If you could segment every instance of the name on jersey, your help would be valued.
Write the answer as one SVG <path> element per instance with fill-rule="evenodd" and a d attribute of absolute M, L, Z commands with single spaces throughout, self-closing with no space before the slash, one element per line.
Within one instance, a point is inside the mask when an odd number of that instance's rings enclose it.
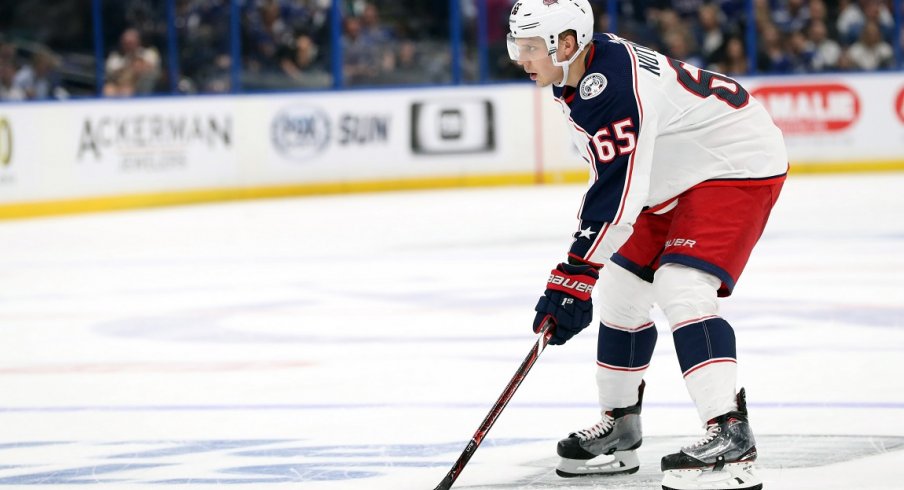
<path fill-rule="evenodd" d="M 637 57 L 639 67 L 660 78 L 660 67 L 658 58 L 656 55 L 657 53 L 649 48 L 621 38 L 617 40 L 630 47 Z"/>

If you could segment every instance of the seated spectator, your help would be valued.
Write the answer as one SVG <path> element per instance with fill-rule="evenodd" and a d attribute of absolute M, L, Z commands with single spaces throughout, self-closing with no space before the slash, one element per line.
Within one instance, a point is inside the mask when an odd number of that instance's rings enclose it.
<path fill-rule="evenodd" d="M 232 87 L 231 72 L 232 59 L 230 55 L 226 54 L 221 54 L 214 57 L 213 63 L 204 67 L 198 72 L 199 90 L 205 93 L 227 93 L 231 91 Z"/>
<path fill-rule="evenodd" d="M 812 45 L 812 50 L 813 54 L 810 60 L 810 67 L 811 71 L 825 71 L 837 69 L 842 52 L 840 45 L 834 40 L 829 38 L 826 26 L 822 21 L 813 21 L 808 30 L 809 41 Z"/>
<path fill-rule="evenodd" d="M 664 36 L 664 40 L 666 47 L 666 54 L 670 57 L 698 67 L 702 67 L 706 66 L 705 61 L 698 55 L 694 51 L 687 36 L 681 31 L 676 30 L 668 33 Z"/>
<path fill-rule="evenodd" d="M 392 53 L 386 45 L 372 43 L 369 39 L 363 36 L 361 20 L 357 17 L 346 17 L 345 22 L 345 35 L 342 40 L 345 51 L 343 71 L 346 83 L 350 85 L 371 84 L 383 83 L 382 75 L 390 71 L 394 68 L 395 61 Z"/>
<path fill-rule="evenodd" d="M 692 18 L 697 16 L 698 12 L 704 4 L 704 0 L 672 0 L 667 3 L 671 10 L 681 18 L 686 19 Z"/>
<path fill-rule="evenodd" d="M 19 101 L 27 99 L 25 91 L 15 85 L 14 80 L 16 73 L 16 68 L 11 62 L 4 60 L 0 60 L 0 100 L 5 101 Z"/>
<path fill-rule="evenodd" d="M 867 22 L 875 22 L 880 30 L 880 34 L 887 42 L 891 42 L 894 35 L 894 19 L 889 9 L 879 0 L 860 0 L 856 2 L 850 2 L 842 0 L 840 12 L 837 21 L 837 29 L 843 43 L 848 44 L 852 43 L 859 39 Z"/>
<path fill-rule="evenodd" d="M 881 33 L 883 40 L 889 43 L 894 42 L 895 33 L 895 22 L 891 11 L 886 4 L 879 0 L 871 0 L 865 2 L 862 7 L 864 15 L 864 22 L 860 24 L 860 28 L 857 32 L 857 38 L 867 23 L 872 22 L 876 23 Z"/>
<path fill-rule="evenodd" d="M 104 86 L 104 96 L 130 96 L 138 94 L 148 94 L 152 93 L 156 84 L 160 78 L 161 68 L 160 56 L 156 48 L 142 46 L 140 34 L 136 29 L 131 28 L 124 31 L 121 36 L 119 50 L 113 52 L 108 56 L 105 66 L 106 82 Z"/>
<path fill-rule="evenodd" d="M 722 15 L 731 22 L 736 22 L 746 15 L 747 7 L 747 0 L 713 0 L 711 3 L 719 6 L 722 12 Z"/>
<path fill-rule="evenodd" d="M 281 48 L 279 55 L 281 71 L 299 85 L 311 87 L 324 87 L 331 85 L 331 77 L 327 72 L 323 64 L 319 61 L 318 52 L 318 47 L 307 34 L 297 36 L 293 45 Z"/>
<path fill-rule="evenodd" d="M 827 27 L 829 23 L 828 8 L 823 0 L 810 0 L 808 5 L 810 14 L 810 24 L 817 22 L 821 22 Z M 827 34 L 829 32 L 827 28 L 826 30 Z"/>
<path fill-rule="evenodd" d="M 773 9 L 772 18 L 773 22 L 780 31 L 784 33 L 798 32 L 803 30 L 808 23 L 811 17 L 810 8 L 803 0 L 782 0 L 777 8 Z"/>
<path fill-rule="evenodd" d="M 706 61 L 711 61 L 715 51 L 721 47 L 725 41 L 719 8 L 712 4 L 702 6 L 699 12 L 696 34 L 697 42 L 700 47 L 700 53 Z"/>
<path fill-rule="evenodd" d="M 794 73 L 804 73 L 810 71 L 814 50 L 813 45 L 801 31 L 795 31 L 788 34 L 786 44 L 786 48 L 790 65 L 789 70 Z"/>
<path fill-rule="evenodd" d="M 760 40 L 757 61 L 758 70 L 767 73 L 790 73 L 793 69 L 793 63 L 788 53 L 785 49 L 783 38 L 777 28 L 770 24 L 766 24 L 760 33 Z"/>
<path fill-rule="evenodd" d="M 223 56 L 229 57 L 229 2 L 216 1 L 177 0 L 175 4 L 174 21 L 177 36 L 180 77 L 178 88 L 180 93 L 193 93 L 192 88 L 206 92 L 208 86 L 221 87 L 219 79 L 210 80 L 206 77 L 220 77 L 218 70 Z"/>
<path fill-rule="evenodd" d="M 874 22 L 867 22 L 862 32 L 860 40 L 852 45 L 847 52 L 847 59 L 850 64 L 850 68 L 857 70 L 873 70 L 892 67 L 894 54 L 891 46 L 883 40 L 879 26 Z"/>
<path fill-rule="evenodd" d="M 748 63 L 745 47 L 740 38 L 736 37 L 730 37 L 724 46 L 724 56 L 720 62 L 715 67 L 717 72 L 723 73 L 732 76 L 744 75 L 749 72 Z"/>
<path fill-rule="evenodd" d="M 15 44 L 6 42 L 0 42 L 0 63 L 7 63 L 15 67 L 16 63 L 16 53 L 17 49 Z"/>
<path fill-rule="evenodd" d="M 246 69 L 254 73 L 277 73 L 280 69 L 277 55 L 281 47 L 291 45 L 293 41 L 293 34 L 282 14 L 280 3 L 276 0 L 266 0 L 249 16 L 248 25 L 248 57 L 245 64 Z"/>
<path fill-rule="evenodd" d="M 434 45 L 426 42 L 426 48 L 410 40 L 398 42 L 395 68 L 388 75 L 388 80 L 394 84 L 413 84 L 442 83 L 448 80 L 447 76 L 449 59 L 436 53 L 442 52 L 441 45 Z M 424 51 L 434 54 L 430 56 L 425 56 Z"/>
<path fill-rule="evenodd" d="M 14 85 L 25 93 L 26 98 L 33 100 L 63 99 L 68 97 L 68 93 L 62 86 L 57 68 L 58 63 L 54 55 L 42 49 L 34 52 L 31 63 L 24 66 L 15 74 Z"/>
<path fill-rule="evenodd" d="M 394 37 L 389 29 L 381 23 L 377 7 L 372 3 L 366 3 L 360 17 L 361 27 L 361 35 L 367 42 L 381 45 L 385 45 L 393 40 Z"/>

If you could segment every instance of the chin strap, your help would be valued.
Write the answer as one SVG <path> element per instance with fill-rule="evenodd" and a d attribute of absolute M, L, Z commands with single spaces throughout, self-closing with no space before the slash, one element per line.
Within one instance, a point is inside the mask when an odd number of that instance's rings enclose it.
<path fill-rule="evenodd" d="M 555 53 L 551 55 L 552 60 L 554 65 L 563 67 L 563 77 L 560 83 L 553 83 L 557 87 L 561 87 L 565 86 L 568 78 L 570 65 L 577 59 L 587 46 L 581 46 L 572 56 L 571 58 L 563 62 L 559 62 L 556 60 Z"/>
<path fill-rule="evenodd" d="M 557 87 L 564 87 L 568 78 L 570 64 L 565 64 L 567 65 L 562 65 L 563 71 L 563 77 L 561 81 L 553 84 Z"/>

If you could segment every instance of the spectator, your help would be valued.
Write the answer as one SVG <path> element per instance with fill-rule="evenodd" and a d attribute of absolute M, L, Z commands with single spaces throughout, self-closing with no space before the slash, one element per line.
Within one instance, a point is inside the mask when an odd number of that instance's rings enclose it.
<path fill-rule="evenodd" d="M 772 19 L 779 31 L 785 33 L 800 32 L 806 27 L 811 17 L 810 7 L 802 0 L 782 0 L 777 8 L 773 9 L 772 15 Z"/>
<path fill-rule="evenodd" d="M 363 35 L 361 19 L 357 17 L 346 17 L 345 22 L 345 35 L 342 42 L 345 50 L 344 71 L 345 80 L 349 85 L 372 84 L 381 83 L 381 75 L 392 70 L 394 66 L 394 58 L 392 54 L 386 47 L 372 43 Z"/>
<path fill-rule="evenodd" d="M 767 73 L 788 73 L 792 71 L 793 67 L 792 61 L 783 44 L 783 40 L 781 34 L 775 26 L 771 24 L 766 24 L 762 29 L 760 33 L 760 49 L 758 53 L 757 60 L 758 70 Z"/>
<path fill-rule="evenodd" d="M 361 27 L 361 35 L 367 42 L 382 46 L 385 46 L 394 39 L 390 30 L 380 22 L 379 13 L 374 3 L 367 3 L 364 7 L 363 11 L 360 17 Z"/>
<path fill-rule="evenodd" d="M 10 61 L 4 60 L 0 60 L 0 100 L 5 101 L 20 101 L 26 99 L 25 91 L 15 85 L 14 80 L 16 72 L 15 66 Z"/>
<path fill-rule="evenodd" d="M 682 30 L 673 30 L 666 34 L 664 39 L 667 49 L 666 48 L 667 55 L 675 59 L 683 61 L 695 66 L 700 67 L 706 66 L 704 60 L 694 53 L 690 45 L 689 36 L 686 36 Z"/>
<path fill-rule="evenodd" d="M 889 43 L 894 34 L 894 19 L 889 9 L 879 0 L 859 0 L 859 2 L 851 2 L 843 0 L 840 2 L 841 10 L 837 20 L 837 29 L 843 43 L 849 44 L 859 39 L 867 21 L 875 22 L 880 29 L 880 35 Z"/>
<path fill-rule="evenodd" d="M 395 68 L 390 75 L 393 84 L 408 84 L 427 83 L 433 81 L 426 65 L 419 55 L 417 46 L 413 41 L 401 41 L 398 45 L 398 53 L 396 58 L 397 62 Z"/>
<path fill-rule="evenodd" d="M 787 44 L 786 48 L 790 65 L 789 68 L 791 72 L 798 73 L 804 73 L 810 71 L 812 60 L 814 54 L 813 45 L 808 39 L 802 31 L 794 31 L 787 35 Z"/>
<path fill-rule="evenodd" d="M 15 44 L 3 42 L 0 42 L 0 63 L 7 63 L 15 68 L 16 64 L 16 48 Z"/>
<path fill-rule="evenodd" d="M 724 46 L 724 59 L 717 66 L 719 72 L 734 76 L 747 74 L 749 70 L 748 67 L 748 62 L 744 45 L 738 37 L 730 37 Z"/>
<path fill-rule="evenodd" d="M 698 19 L 698 25 L 696 31 L 697 42 L 700 47 L 700 54 L 709 62 L 711 62 L 714 54 L 725 42 L 719 8 L 712 4 L 707 4 L 700 8 Z"/>
<path fill-rule="evenodd" d="M 296 37 L 292 46 L 285 46 L 280 50 L 279 59 L 280 67 L 283 73 L 298 85 L 310 87 L 321 87 L 330 86 L 331 78 L 320 61 L 318 55 L 319 49 L 310 36 L 303 34 Z"/>
<path fill-rule="evenodd" d="M 876 23 L 880 30 L 883 40 L 890 43 L 894 42 L 895 32 L 895 21 L 890 9 L 886 4 L 878 0 L 866 1 L 863 7 L 865 21 L 860 26 L 861 31 L 866 23 L 872 22 Z M 857 34 L 859 38 L 859 30 Z"/>
<path fill-rule="evenodd" d="M 442 83 L 448 80 L 447 68 L 449 60 L 443 56 L 439 55 L 424 56 L 423 45 L 419 45 L 412 41 L 401 41 L 398 46 L 398 52 L 396 65 L 390 76 L 392 83 L 399 84 L 413 84 Z M 426 52 L 435 53 L 441 50 L 441 46 L 428 42 Z"/>
<path fill-rule="evenodd" d="M 725 18 L 735 22 L 739 21 L 746 13 L 747 5 L 747 0 L 714 0 L 712 3 L 719 6 Z"/>
<path fill-rule="evenodd" d="M 229 3 L 221 0 L 177 0 L 175 4 L 175 16 L 174 21 L 178 36 L 180 72 L 182 78 L 179 82 L 180 93 L 186 93 L 183 85 L 190 84 L 205 92 L 212 91 L 208 87 L 218 92 L 222 91 L 222 79 L 219 70 L 225 60 L 227 68 L 231 63 L 229 52 Z"/>
<path fill-rule="evenodd" d="M 119 50 L 111 53 L 107 58 L 105 68 L 107 81 L 104 86 L 104 96 L 130 96 L 138 94 L 151 94 L 160 77 L 161 67 L 160 55 L 155 47 L 143 47 L 139 32 L 132 27 L 124 31 L 121 36 Z"/>
<path fill-rule="evenodd" d="M 680 17 L 682 19 L 689 19 L 697 16 L 698 12 L 704 4 L 704 0 L 674 0 L 667 2 L 668 8 Z"/>
<path fill-rule="evenodd" d="M 343 70 L 346 84 L 355 84 L 366 83 L 375 79 L 378 73 L 375 63 L 377 59 L 377 53 L 373 46 L 369 45 L 361 34 L 361 21 L 356 17 L 347 17 L 344 21 L 344 36 L 342 41 L 344 49 L 344 63 Z"/>
<path fill-rule="evenodd" d="M 293 42 L 293 34 L 282 14 L 280 3 L 276 0 L 265 0 L 250 16 L 248 22 L 249 26 L 248 41 L 250 45 L 245 67 L 253 73 L 275 73 L 280 70 L 277 55 L 282 46 L 290 46 Z"/>
<path fill-rule="evenodd" d="M 822 0 L 810 0 L 809 5 L 810 19 L 810 23 L 821 22 L 826 25 L 829 23 L 828 10 L 824 1 Z"/>
<path fill-rule="evenodd" d="M 893 51 L 891 46 L 882 39 L 881 31 L 878 24 L 874 22 L 867 22 L 863 29 L 860 40 L 851 46 L 847 52 L 847 56 L 852 68 L 860 70 L 873 70 L 892 67 L 893 58 Z"/>
<path fill-rule="evenodd" d="M 837 69 L 842 52 L 840 45 L 834 40 L 829 38 L 826 26 L 822 21 L 813 21 L 809 27 L 808 32 L 813 54 L 810 61 L 810 69 L 813 71 L 824 71 Z"/>
<path fill-rule="evenodd" d="M 22 90 L 27 98 L 32 100 L 63 99 L 68 97 L 68 93 L 62 86 L 57 68 L 58 62 L 52 53 L 43 49 L 39 49 L 33 53 L 31 64 L 23 66 L 15 75 L 14 84 L 18 89 Z"/>
<path fill-rule="evenodd" d="M 203 67 L 197 73 L 200 90 L 205 93 L 227 93 L 231 91 L 232 86 L 231 73 L 232 59 L 230 55 L 226 54 L 221 54 L 214 57 L 212 64 Z"/>

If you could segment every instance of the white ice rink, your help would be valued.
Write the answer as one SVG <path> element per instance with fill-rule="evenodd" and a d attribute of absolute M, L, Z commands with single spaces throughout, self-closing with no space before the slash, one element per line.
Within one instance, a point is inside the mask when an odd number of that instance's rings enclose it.
<path fill-rule="evenodd" d="M 233 203 L 30 220 L 0 222 L 0 489 L 254 488 L 353 489 L 433 489 L 449 469 L 533 343 L 532 310 L 550 268 L 565 257 L 582 191 L 579 185 L 395 193 Z M 737 330 L 740 382 L 747 388 L 752 424 L 759 441 L 761 474 L 766 489 L 902 489 L 904 480 L 904 173 L 866 176 L 791 177 L 771 221 L 732 298 L 722 302 L 722 313 Z M 477 489 L 659 489 L 658 458 L 703 434 L 679 372 L 668 328 L 660 322 L 659 344 L 647 377 L 640 473 L 617 478 L 564 480 L 554 476 L 556 440 L 597 420 L 595 381 L 596 328 L 591 327 L 566 345 L 546 350 L 454 487 Z"/>

